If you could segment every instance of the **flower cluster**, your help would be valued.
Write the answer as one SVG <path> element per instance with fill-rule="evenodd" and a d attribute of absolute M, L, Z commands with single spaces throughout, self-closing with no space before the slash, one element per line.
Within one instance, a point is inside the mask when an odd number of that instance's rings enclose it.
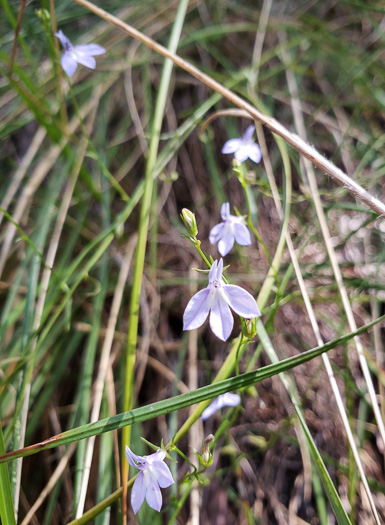
<path fill-rule="evenodd" d="M 252 320 L 261 315 L 257 303 L 250 293 L 238 286 L 226 283 L 223 277 L 223 259 L 213 261 L 210 269 L 208 286 L 194 295 L 188 303 L 183 316 L 183 330 L 190 330 L 198 328 L 210 317 L 210 326 L 213 332 L 219 339 L 226 341 L 232 332 L 234 321 L 231 309 L 245 320 Z M 161 488 L 166 488 L 175 483 L 169 468 L 164 462 L 167 453 L 163 448 L 148 456 L 135 455 L 127 445 L 125 450 L 128 463 L 139 471 L 131 492 L 131 502 L 134 513 L 137 514 L 145 499 L 150 507 L 159 512 L 162 505 Z M 231 251 L 235 242 L 242 246 L 251 245 L 250 234 L 242 216 L 235 216 L 230 213 L 230 204 L 226 202 L 221 205 L 222 222 L 212 228 L 209 235 L 210 244 L 218 244 L 218 251 L 223 258 Z M 79 64 L 92 69 L 96 67 L 95 56 L 103 54 L 107 51 L 98 44 L 73 45 L 60 29 L 55 35 L 60 40 L 63 50 L 61 65 L 68 77 L 73 76 Z M 233 153 L 236 160 L 240 163 L 250 159 L 256 163 L 261 161 L 261 149 L 252 139 L 256 127 L 250 125 L 242 137 L 228 140 L 222 148 L 222 153 L 228 154 Z M 206 420 L 223 407 L 240 405 L 240 395 L 227 393 L 218 396 L 202 413 L 201 420 Z M 185 208 L 181 216 L 192 241 L 199 247 L 200 243 L 197 239 L 198 230 L 194 214 Z M 209 440 L 203 453 L 205 466 L 210 464 Z M 211 442 L 214 438 L 209 435 Z"/>

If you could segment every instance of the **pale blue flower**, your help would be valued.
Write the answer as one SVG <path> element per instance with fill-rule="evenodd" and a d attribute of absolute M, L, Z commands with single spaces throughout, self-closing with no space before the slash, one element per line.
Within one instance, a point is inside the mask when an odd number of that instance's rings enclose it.
<path fill-rule="evenodd" d="M 223 221 L 212 228 L 209 235 L 210 244 L 214 244 L 218 243 L 218 252 L 224 257 L 229 253 L 233 246 L 235 241 L 241 245 L 250 245 L 251 241 L 250 234 L 244 222 L 244 217 L 235 216 L 230 214 L 230 203 L 224 203 L 221 207 L 221 214 Z"/>
<path fill-rule="evenodd" d="M 159 512 L 162 505 L 162 497 L 160 489 L 168 487 L 175 483 L 168 466 L 163 461 L 166 455 L 165 451 L 161 449 L 154 453 L 148 456 L 141 456 L 135 455 L 127 445 L 125 449 L 127 459 L 130 465 L 140 470 L 134 483 L 131 493 L 131 502 L 134 513 L 137 513 L 145 499 L 150 507 Z"/>
<path fill-rule="evenodd" d="M 223 260 L 218 261 L 214 261 L 209 272 L 209 283 L 207 287 L 194 295 L 190 300 L 185 310 L 183 318 L 183 326 L 184 330 L 190 330 L 198 328 L 204 323 L 210 312 L 210 326 L 214 334 L 221 340 L 226 341 L 230 335 L 233 327 L 234 322 L 230 307 L 239 315 L 247 319 L 255 318 L 261 315 L 259 309 L 255 300 L 249 292 L 236 285 L 225 284 L 222 278 L 223 266 Z"/>
<path fill-rule="evenodd" d="M 72 45 L 70 41 L 64 34 L 62 30 L 59 30 L 55 35 L 60 41 L 64 51 L 61 60 L 62 67 L 66 74 L 70 77 L 75 73 L 78 63 L 92 69 L 95 69 L 96 63 L 94 56 L 103 54 L 107 51 L 103 47 L 97 44 Z"/>
<path fill-rule="evenodd" d="M 240 162 L 244 162 L 249 158 L 256 163 L 259 163 L 262 157 L 261 148 L 252 139 L 253 134 L 255 130 L 255 125 L 250 125 L 246 130 L 242 138 L 238 138 L 227 140 L 222 149 L 222 153 L 227 154 L 233 153 L 236 160 Z"/>
<path fill-rule="evenodd" d="M 217 411 L 224 407 L 234 407 L 239 405 L 241 400 L 240 396 L 238 394 L 228 393 L 219 395 L 202 413 L 200 418 L 204 421 L 213 415 Z"/>

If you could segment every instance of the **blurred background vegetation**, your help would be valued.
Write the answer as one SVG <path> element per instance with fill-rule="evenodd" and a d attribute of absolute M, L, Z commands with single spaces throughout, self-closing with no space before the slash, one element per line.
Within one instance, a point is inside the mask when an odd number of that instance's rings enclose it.
<path fill-rule="evenodd" d="M 25 441 L 26 446 L 89 421 L 102 347 L 116 291 L 123 292 L 109 357 L 100 418 L 122 412 L 123 377 L 132 271 L 151 124 L 164 59 L 110 24 L 68 0 L 55 3 L 56 24 L 75 44 L 97 42 L 106 48 L 94 72 L 81 66 L 69 82 L 60 68 L 60 51 L 55 47 L 48 0 L 27 2 L 11 66 L 12 49 L 20 3 L 1 0 L 0 43 L 0 151 L 2 170 L 0 181 L 1 416 L 6 447 L 10 451 L 22 413 L 27 419 Z M 296 133 L 293 111 L 297 88 L 308 141 L 375 196 L 384 201 L 385 143 L 385 8 L 383 2 L 191 0 L 177 53 Z M 195 212 L 203 251 L 217 259 L 218 251 L 207 242 L 210 229 L 219 222 L 219 207 L 227 200 L 242 213 L 248 212 L 243 189 L 232 169 L 231 158 L 220 153 L 227 138 L 241 136 L 251 120 L 219 114 L 203 132 L 200 127 L 211 114 L 231 106 L 181 69 L 175 69 L 167 102 L 155 172 L 155 184 L 141 301 L 135 392 L 136 407 L 210 383 L 228 353 L 228 346 L 215 338 L 206 324 L 195 336 L 182 330 L 182 313 L 193 292 L 207 284 L 207 278 L 189 269 L 204 267 L 197 251 L 185 238 L 179 215 L 184 206 Z M 204 436 L 224 425 L 211 468 L 206 471 L 197 497 L 188 497 L 175 519 L 180 524 L 335 523 L 335 519 L 317 477 L 299 441 L 291 401 L 277 376 L 243 392 L 241 408 L 225 417 L 215 416 L 179 446 L 188 455 L 191 444 L 199 450 Z M 338 265 L 359 327 L 385 312 L 384 221 L 320 171 L 315 171 Z M 324 342 L 350 331 L 299 154 L 283 145 L 292 167 L 292 189 L 289 228 Z M 322 363 L 317 359 L 292 371 L 308 425 L 353 524 L 372 524 L 370 511 Z M 283 205 L 288 205 L 282 153 L 272 133 L 259 129 L 269 155 L 260 165 L 248 164 L 254 224 L 264 242 L 237 249 L 225 259 L 233 282 L 246 287 L 256 298 L 264 281 L 280 235 L 281 221 L 273 203 L 266 162 L 271 166 Z M 76 447 L 58 448 L 24 459 L 21 481 L 19 523 L 49 484 L 51 490 L 28 523 L 61 524 L 73 520 L 85 451 L 85 441 Z M 385 519 L 384 447 L 372 412 L 353 343 L 334 349 L 330 355 L 378 512 Z M 317 346 L 288 253 L 284 251 L 263 319 L 280 359 Z M 166 47 L 178 4 L 177 0 L 110 1 L 98 4 Z M 119 487 L 119 434 L 98 436 L 85 507 L 90 508 Z M 187 409 L 133 426 L 132 447 L 136 453 L 150 453 L 138 436 L 156 444 L 169 441 L 189 413 Z M 383 332 L 378 327 L 361 339 L 383 412 L 384 406 Z M 164 494 L 166 511 L 159 515 L 144 506 L 139 515 L 139 523 L 168 523 L 179 495 L 177 486 Z M 257 341 L 247 348 L 239 364 L 240 372 L 270 363 Z M 97 524 L 121 522 L 119 502 L 95 519 Z M 173 472 L 180 481 L 189 468 L 180 459 Z M 29 405 L 23 408 L 24 384 L 30 384 Z M 62 458 L 65 464 L 57 481 L 51 477 Z M 129 274 L 125 284 L 118 280 L 125 266 Z M 233 336 L 239 334 L 240 322 L 236 320 Z M 130 509 L 129 522 L 136 523 Z"/>

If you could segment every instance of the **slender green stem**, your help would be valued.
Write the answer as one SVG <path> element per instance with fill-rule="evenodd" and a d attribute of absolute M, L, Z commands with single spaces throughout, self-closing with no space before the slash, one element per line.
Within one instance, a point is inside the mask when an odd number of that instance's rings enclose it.
<path fill-rule="evenodd" d="M 0 464 L 0 511 L 1 523 L 9 525 L 16 525 L 12 499 L 11 488 L 7 464 Z M 5 448 L 1 424 L 0 425 L 0 454 L 5 454 Z"/>
<path fill-rule="evenodd" d="M 162 73 L 152 126 L 149 153 L 146 166 L 145 180 L 138 232 L 138 239 L 131 297 L 129 320 L 127 351 L 125 374 L 125 389 L 123 399 L 124 412 L 132 408 L 133 401 L 135 360 L 138 330 L 140 294 L 141 290 L 149 223 L 149 218 L 153 193 L 154 177 L 161 129 L 173 67 L 173 63 L 166 59 Z M 176 52 L 188 5 L 188 0 L 181 0 L 178 9 L 170 38 L 169 47 L 170 52 Z M 128 476 L 128 464 L 125 460 L 125 445 L 130 442 L 130 427 L 125 427 L 123 431 L 122 440 L 122 472 L 123 494 L 123 511 L 125 520 L 126 485 Z"/>

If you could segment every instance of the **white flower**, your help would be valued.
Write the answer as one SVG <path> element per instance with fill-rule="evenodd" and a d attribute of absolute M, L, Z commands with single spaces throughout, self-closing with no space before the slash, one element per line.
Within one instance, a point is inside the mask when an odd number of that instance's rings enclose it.
<path fill-rule="evenodd" d="M 130 465 L 140 470 L 134 483 L 131 493 L 131 502 L 135 515 L 143 503 L 145 498 L 150 507 L 159 512 L 162 505 L 162 497 L 160 489 L 168 487 L 174 483 L 171 473 L 168 467 L 163 461 L 166 455 L 165 451 L 160 449 L 155 453 L 148 456 L 141 456 L 135 455 L 127 445 L 125 449 L 127 459 Z"/>
<path fill-rule="evenodd" d="M 66 74 L 70 77 L 75 73 L 78 63 L 92 69 L 95 69 L 96 63 L 94 56 L 103 54 L 107 51 L 103 47 L 97 44 L 72 45 L 70 41 L 64 34 L 62 30 L 59 30 L 55 35 L 60 41 L 63 47 L 64 52 L 61 58 L 61 64 Z"/>
<path fill-rule="evenodd" d="M 262 157 L 261 150 L 258 144 L 255 143 L 252 139 L 253 134 L 255 129 L 255 125 L 250 125 L 246 130 L 242 138 L 237 138 L 228 140 L 224 145 L 222 149 L 222 153 L 227 154 L 234 153 L 234 156 L 237 161 L 242 162 L 246 161 L 249 158 L 256 163 L 259 163 Z"/>
<path fill-rule="evenodd" d="M 183 318 L 183 326 L 184 330 L 190 330 L 198 328 L 204 323 L 210 312 L 210 326 L 214 334 L 221 340 L 226 341 L 230 335 L 233 327 L 234 322 L 230 307 L 239 315 L 244 318 L 249 319 L 260 316 L 261 314 L 255 300 L 249 292 L 236 285 L 225 284 L 222 278 L 223 266 L 223 260 L 218 261 L 214 261 L 209 273 L 209 283 L 207 287 L 194 295 L 190 300 L 185 310 Z"/>
<path fill-rule="evenodd" d="M 213 415 L 217 411 L 224 407 L 228 407 L 229 406 L 234 407 L 239 405 L 241 400 L 239 394 L 226 393 L 220 395 L 202 412 L 201 417 L 203 421 L 207 419 Z"/>
<path fill-rule="evenodd" d="M 223 221 L 212 228 L 209 235 L 210 244 L 214 244 L 218 243 L 218 252 L 224 257 L 229 253 L 233 246 L 235 241 L 241 245 L 250 245 L 251 241 L 250 234 L 244 222 L 243 217 L 234 216 L 230 214 L 230 203 L 224 203 L 221 207 L 221 214 Z"/>

